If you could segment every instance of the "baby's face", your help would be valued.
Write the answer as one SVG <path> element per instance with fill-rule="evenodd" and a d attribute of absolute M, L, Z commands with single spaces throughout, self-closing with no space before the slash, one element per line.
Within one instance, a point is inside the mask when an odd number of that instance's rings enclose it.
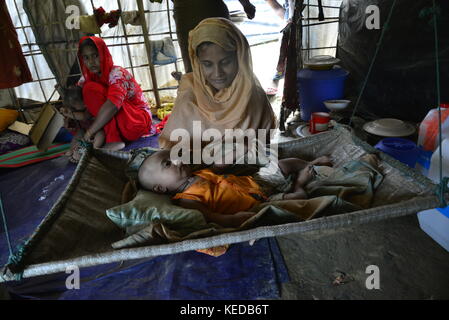
<path fill-rule="evenodd" d="M 86 107 L 83 101 L 81 100 L 75 100 L 73 101 L 72 102 L 71 107 L 76 111 L 82 111 L 86 109 Z"/>
<path fill-rule="evenodd" d="M 174 192 L 190 178 L 192 174 L 191 169 L 188 165 L 184 165 L 179 161 L 172 161 L 170 158 L 170 151 L 167 150 L 159 151 L 146 159 L 139 170 L 139 180 L 142 185 L 147 188 L 148 185 L 153 186 L 150 188 L 156 192 L 163 193 Z"/>
<path fill-rule="evenodd" d="M 70 104 L 68 107 L 73 111 L 83 111 L 87 108 L 82 100 L 72 100 L 71 99 Z"/>

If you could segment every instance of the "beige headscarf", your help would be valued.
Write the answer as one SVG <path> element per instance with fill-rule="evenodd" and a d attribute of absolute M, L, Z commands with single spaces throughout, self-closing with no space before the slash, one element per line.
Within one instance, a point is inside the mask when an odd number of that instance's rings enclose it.
<path fill-rule="evenodd" d="M 253 72 L 251 55 L 249 45 L 246 39 L 239 29 L 229 20 L 222 18 L 209 18 L 204 20 L 194 29 L 189 34 L 189 51 L 193 72 L 183 75 L 179 86 L 178 93 L 172 113 L 159 138 L 159 144 L 161 148 L 168 148 L 177 143 L 170 141 L 170 134 L 177 128 L 186 129 L 193 137 L 193 121 L 201 121 L 201 131 L 211 128 L 217 129 L 223 134 L 225 129 L 272 129 L 276 128 L 276 120 L 272 108 L 262 87 Z M 230 87 L 220 90 L 215 94 L 202 75 L 201 67 L 196 52 L 197 47 L 204 42 L 213 42 L 227 51 L 237 51 L 238 66 L 239 70 Z"/>

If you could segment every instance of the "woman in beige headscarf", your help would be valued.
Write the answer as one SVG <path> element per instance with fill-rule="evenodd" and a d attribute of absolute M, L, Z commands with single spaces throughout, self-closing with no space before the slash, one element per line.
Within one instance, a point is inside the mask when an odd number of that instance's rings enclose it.
<path fill-rule="evenodd" d="M 173 131 L 181 128 L 187 130 L 192 138 L 199 128 L 194 128 L 194 121 L 201 121 L 201 132 L 211 128 L 218 129 L 223 136 L 225 129 L 272 129 L 276 128 L 275 116 L 265 93 L 253 72 L 251 55 L 249 45 L 246 39 L 239 29 L 231 22 L 222 18 L 209 18 L 202 21 L 189 35 L 189 53 L 192 64 L 193 72 L 183 75 L 178 91 L 178 95 L 171 115 L 159 138 L 159 144 L 161 148 L 171 148 L 177 141 L 171 141 L 170 136 Z"/>

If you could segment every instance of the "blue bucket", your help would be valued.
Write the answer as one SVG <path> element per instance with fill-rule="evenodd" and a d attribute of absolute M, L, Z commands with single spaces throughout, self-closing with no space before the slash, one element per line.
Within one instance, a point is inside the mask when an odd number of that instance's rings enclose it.
<path fill-rule="evenodd" d="M 344 96 L 345 81 L 349 73 L 349 72 L 337 66 L 330 70 L 319 70 L 303 69 L 299 71 L 297 75 L 298 81 L 298 90 L 301 116 L 302 120 L 309 121 L 310 117 L 313 112 L 329 112 L 323 102 L 327 100 L 331 100 L 342 99 Z"/>
<path fill-rule="evenodd" d="M 419 154 L 419 150 L 416 144 L 412 141 L 406 139 L 400 138 L 384 138 L 375 145 L 375 149 L 376 148 L 380 150 L 401 162 L 406 164 L 410 167 L 414 168 L 418 158 Z"/>

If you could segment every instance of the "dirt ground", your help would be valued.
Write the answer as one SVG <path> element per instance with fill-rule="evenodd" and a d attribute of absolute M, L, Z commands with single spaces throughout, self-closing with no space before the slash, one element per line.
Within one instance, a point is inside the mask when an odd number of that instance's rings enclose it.
<path fill-rule="evenodd" d="M 420 229 L 416 214 L 373 223 L 334 230 L 294 234 L 277 238 L 290 275 L 290 281 L 282 286 L 281 299 L 387 299 L 449 299 L 449 253 Z M 378 265 L 380 289 L 367 290 L 365 283 L 372 272 L 365 273 L 369 265 Z M 342 280 L 343 284 L 333 284 L 336 279 Z"/>

